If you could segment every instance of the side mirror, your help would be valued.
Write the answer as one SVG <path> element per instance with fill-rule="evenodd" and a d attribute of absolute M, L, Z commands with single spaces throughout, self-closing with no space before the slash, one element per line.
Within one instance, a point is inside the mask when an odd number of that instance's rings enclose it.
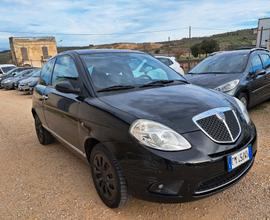
<path fill-rule="evenodd" d="M 266 74 L 266 70 L 262 69 L 261 70 L 257 70 L 255 73 L 256 76 L 262 75 Z"/>
<path fill-rule="evenodd" d="M 256 78 L 257 76 L 264 75 L 266 72 L 266 70 L 262 69 L 258 69 L 254 71 L 253 68 L 251 68 L 249 74 L 251 78 Z"/>
<path fill-rule="evenodd" d="M 60 81 L 62 82 L 58 82 L 55 86 L 55 89 L 60 92 L 66 93 L 70 93 L 79 94 L 80 92 L 80 90 L 79 89 L 75 89 L 72 84 L 68 81 Z"/>

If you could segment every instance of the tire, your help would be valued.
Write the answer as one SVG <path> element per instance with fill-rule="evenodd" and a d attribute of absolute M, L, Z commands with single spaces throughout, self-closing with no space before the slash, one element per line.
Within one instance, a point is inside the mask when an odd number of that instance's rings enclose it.
<path fill-rule="evenodd" d="M 90 162 L 93 181 L 97 192 L 104 203 L 110 208 L 117 208 L 121 207 L 125 205 L 128 199 L 127 187 L 126 182 L 121 169 L 118 162 L 112 154 L 101 144 L 97 144 L 93 149 L 90 156 Z"/>
<path fill-rule="evenodd" d="M 248 110 L 249 104 L 248 96 L 244 93 L 241 93 L 238 97 L 239 100 L 242 101 L 242 102 L 246 107 Z"/>
<path fill-rule="evenodd" d="M 35 122 L 35 128 L 38 139 L 40 143 L 40 144 L 45 145 L 46 145 L 50 144 L 54 142 L 54 137 L 43 127 L 41 122 L 38 116 L 36 115 L 34 116 Z"/>

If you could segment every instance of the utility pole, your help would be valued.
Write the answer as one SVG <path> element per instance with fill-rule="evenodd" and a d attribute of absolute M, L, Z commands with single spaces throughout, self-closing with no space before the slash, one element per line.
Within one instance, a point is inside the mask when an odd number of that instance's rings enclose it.
<path fill-rule="evenodd" d="M 188 67 L 190 71 L 191 68 L 191 48 L 190 50 L 191 46 L 191 26 L 189 26 L 189 45 L 188 43 L 189 47 L 189 52 L 188 63 Z"/>
<path fill-rule="evenodd" d="M 168 36 L 168 48 L 167 53 L 169 57 L 170 55 L 170 36 Z"/>

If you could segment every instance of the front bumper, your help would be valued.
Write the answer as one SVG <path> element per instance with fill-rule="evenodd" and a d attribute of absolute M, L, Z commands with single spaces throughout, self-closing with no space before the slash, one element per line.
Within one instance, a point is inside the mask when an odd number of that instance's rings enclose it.
<path fill-rule="evenodd" d="M 18 88 L 19 91 L 30 91 L 30 87 L 27 85 L 19 85 Z"/>
<path fill-rule="evenodd" d="M 250 170 L 254 162 L 257 150 L 256 131 L 254 126 L 252 131 L 248 138 L 240 137 L 234 147 L 215 154 L 207 155 L 202 150 L 199 154 L 194 151 L 178 152 L 164 152 L 150 149 L 148 152 L 140 145 L 134 146 L 134 149 L 141 149 L 135 153 L 128 152 L 126 156 L 121 155 L 117 158 L 120 162 L 122 168 L 127 181 L 128 188 L 135 197 L 145 200 L 160 202 L 182 202 L 194 200 L 210 195 L 225 189 L 237 182 Z M 252 144 L 252 160 L 248 161 L 232 171 L 228 173 L 227 164 L 227 156 L 242 150 Z M 201 138 L 201 145 L 207 144 Z M 179 155 L 184 155 L 183 157 Z"/>
<path fill-rule="evenodd" d="M 12 83 L 2 83 L 1 86 L 2 88 L 7 89 L 14 89 L 14 84 Z"/>

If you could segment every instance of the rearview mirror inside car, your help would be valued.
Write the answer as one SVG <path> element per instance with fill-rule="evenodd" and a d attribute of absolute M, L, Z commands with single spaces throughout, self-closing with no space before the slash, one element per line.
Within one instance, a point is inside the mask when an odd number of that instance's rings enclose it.
<path fill-rule="evenodd" d="M 68 81 L 60 81 L 62 82 L 58 82 L 55 86 L 55 89 L 60 92 L 67 93 L 71 93 L 78 94 L 80 93 L 80 89 L 74 88 L 72 84 Z"/>

